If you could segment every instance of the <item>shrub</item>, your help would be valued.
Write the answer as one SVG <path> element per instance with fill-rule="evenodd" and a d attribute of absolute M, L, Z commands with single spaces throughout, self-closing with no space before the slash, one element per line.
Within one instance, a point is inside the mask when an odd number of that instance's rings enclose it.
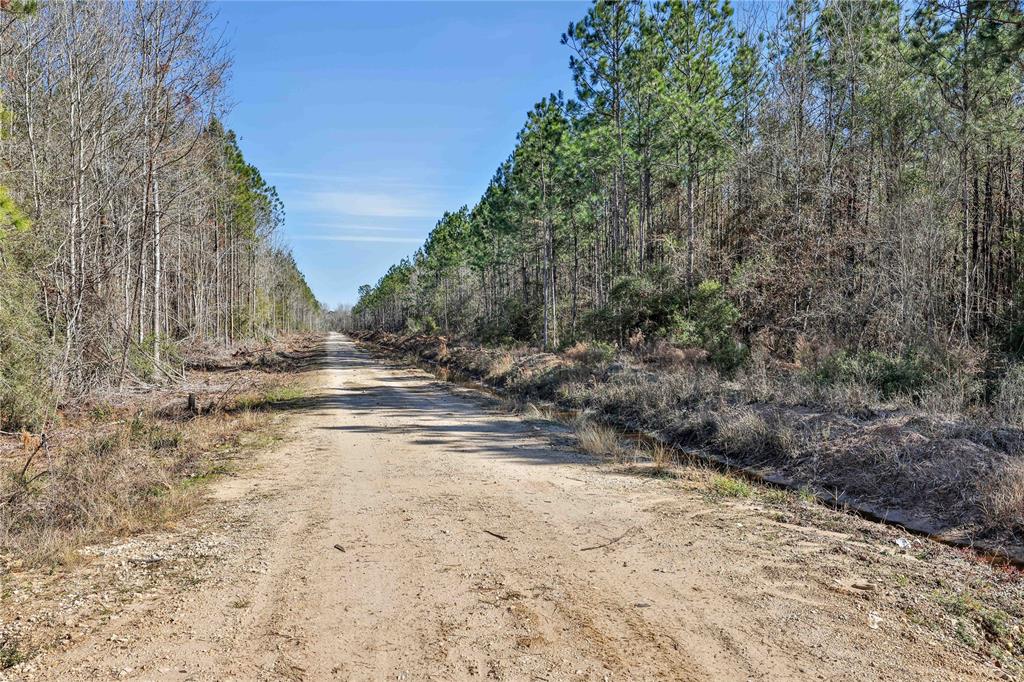
<path fill-rule="evenodd" d="M 730 373 L 746 361 L 747 349 L 733 338 L 733 330 L 740 317 L 739 309 L 725 297 L 723 284 L 713 280 L 704 280 L 689 295 L 689 303 L 685 310 L 675 311 L 672 334 L 676 342 L 684 346 L 696 346 L 708 351 L 711 361 L 722 371 Z"/>
<path fill-rule="evenodd" d="M 686 288 L 681 286 L 668 268 L 655 268 L 642 275 L 617 277 L 611 288 L 608 303 L 585 314 L 582 325 L 597 338 L 619 342 L 624 341 L 627 334 L 633 338 L 665 336 L 671 332 L 675 315 L 686 306 Z"/>
<path fill-rule="evenodd" d="M 501 379 L 505 377 L 510 373 L 514 366 L 514 360 L 511 354 L 503 352 L 491 361 L 486 372 L 486 377 L 492 380 Z"/>
<path fill-rule="evenodd" d="M 853 353 L 841 351 L 826 358 L 817 368 L 814 374 L 815 380 L 822 385 L 829 385 L 853 383 L 862 383 L 878 390 L 884 399 L 898 396 L 917 397 L 928 382 L 929 368 L 921 355 L 912 353 L 899 357 L 892 357 L 876 351 Z"/>
<path fill-rule="evenodd" d="M 48 365 L 50 345 L 41 319 L 36 311 L 35 292 L 26 274 L 0 258 L 0 429 L 37 428 L 42 422 L 49 397 L 49 376 Z"/>
<path fill-rule="evenodd" d="M 410 317 L 406 322 L 406 327 L 405 331 L 410 334 L 425 334 L 432 335 L 437 333 L 440 328 L 440 326 L 432 315 L 425 315 L 421 318 Z"/>
<path fill-rule="evenodd" d="M 482 343 L 509 347 L 514 345 L 518 342 L 532 342 L 536 340 L 542 325 L 541 314 L 537 306 L 527 305 L 519 298 L 508 302 L 498 310 L 494 316 L 484 319 L 479 322 L 476 336 Z"/>
<path fill-rule="evenodd" d="M 5 642 L 0 647 L 0 671 L 11 668 L 26 660 L 26 656 L 14 645 L 10 642 Z"/>
<path fill-rule="evenodd" d="M 613 359 L 616 353 L 616 348 L 607 342 L 597 341 L 587 343 L 581 341 L 576 343 L 565 351 L 565 355 L 571 360 L 586 365 L 596 365 L 609 362 Z"/>
<path fill-rule="evenodd" d="M 732 372 L 746 360 L 746 348 L 734 339 L 734 327 L 741 317 L 738 308 L 726 297 L 723 285 L 715 280 L 706 280 L 692 288 L 686 286 L 666 268 L 659 268 L 640 276 L 620 277 L 610 291 L 609 303 L 589 313 L 583 323 L 596 337 L 621 341 L 628 335 L 634 339 L 664 338 L 682 347 L 701 348 L 708 352 L 710 361 L 721 371 Z"/>
<path fill-rule="evenodd" d="M 1019 426 L 1024 426 L 1024 363 L 1013 363 L 1007 370 L 999 383 L 998 390 L 992 401 L 993 416 L 1007 423 Z"/>
<path fill-rule="evenodd" d="M 1011 353 L 1019 357 L 1024 358 L 1024 321 L 1019 321 L 1011 325 L 1006 336 L 1006 349 Z"/>
<path fill-rule="evenodd" d="M 716 444 L 723 453 L 747 460 L 756 459 L 776 459 L 790 456 L 796 448 L 796 439 L 791 428 L 774 415 L 766 419 L 749 408 L 738 408 L 719 419 L 715 440 Z"/>

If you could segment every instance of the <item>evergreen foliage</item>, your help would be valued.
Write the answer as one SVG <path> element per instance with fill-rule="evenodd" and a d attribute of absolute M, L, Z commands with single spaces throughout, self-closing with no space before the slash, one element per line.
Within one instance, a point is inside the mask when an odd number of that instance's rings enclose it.
<path fill-rule="evenodd" d="M 512 153 L 500 166 L 477 205 L 459 213 L 458 229 L 447 233 L 444 248 L 425 248 L 363 292 L 353 311 L 353 324 L 390 329 L 421 329 L 557 348 L 588 340 L 659 339 L 704 349 L 726 371 L 742 364 L 752 343 L 786 359 L 833 357 L 820 379 L 858 376 L 887 394 L 916 392 L 924 369 L 952 357 L 971 357 L 1021 348 L 1024 193 L 1024 17 L 1019 0 L 804 0 L 748 5 L 740 19 L 728 0 L 597 1 L 562 36 L 576 88 L 574 100 L 551 94 L 529 111 Z"/>
<path fill-rule="evenodd" d="M 276 242 L 285 213 L 275 189 L 245 160 L 235 135 L 219 122 L 227 64 L 208 6 L 183 0 L 131 3 L 66 3 L 13 0 L 0 4 L 5 20 L 0 28 L 0 57 L 5 65 L 0 83 L 0 143 L 5 187 L 0 187 L 0 428 L 40 427 L 56 403 L 98 388 L 164 380 L 181 374 L 184 345 L 202 342 L 225 344 L 320 326 L 322 311 L 289 251 Z"/>

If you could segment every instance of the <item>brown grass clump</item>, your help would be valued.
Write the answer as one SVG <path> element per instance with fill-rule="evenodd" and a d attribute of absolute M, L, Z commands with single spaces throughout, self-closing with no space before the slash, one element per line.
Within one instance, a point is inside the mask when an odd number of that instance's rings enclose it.
<path fill-rule="evenodd" d="M 1019 363 L 1009 368 L 1000 383 L 998 393 L 993 402 L 993 414 L 999 420 L 1015 426 L 1024 426 L 1024 363 Z"/>
<path fill-rule="evenodd" d="M 661 443 L 654 443 L 650 450 L 650 456 L 655 470 L 661 472 L 676 463 L 676 457 L 673 449 Z"/>
<path fill-rule="evenodd" d="M 1008 462 L 984 482 L 981 487 L 982 507 L 986 520 L 992 526 L 1002 526 L 1024 532 L 1024 460 L 1016 459 Z"/>
<path fill-rule="evenodd" d="M 645 360 L 661 368 L 668 369 L 678 369 L 702 367 L 707 366 L 709 354 L 706 350 L 695 348 L 679 348 L 663 340 L 657 341 L 646 355 Z"/>
<path fill-rule="evenodd" d="M 579 341 L 564 352 L 565 357 L 574 362 L 586 365 L 595 365 L 610 361 L 615 356 L 615 349 L 610 345 L 598 342 L 591 343 Z"/>
<path fill-rule="evenodd" d="M 778 417 L 773 415 L 766 418 L 749 408 L 744 407 L 727 412 L 719 418 L 715 441 L 716 445 L 726 454 L 746 460 L 769 459 L 782 459 L 790 457 L 796 451 L 796 439 L 792 429 L 785 424 Z"/>
<path fill-rule="evenodd" d="M 493 380 L 505 378 L 512 370 L 514 365 L 514 359 L 510 353 L 504 352 L 492 360 L 486 374 L 487 378 Z"/>
<path fill-rule="evenodd" d="M 530 402 L 521 409 L 524 418 L 528 420 L 545 421 L 558 421 L 558 415 L 553 409 L 546 405 L 540 405 Z"/>
<path fill-rule="evenodd" d="M 629 336 L 627 340 L 627 347 L 633 352 L 640 352 L 646 344 L 646 338 L 642 330 L 637 329 L 634 333 Z"/>
<path fill-rule="evenodd" d="M 617 432 L 612 428 L 590 421 L 586 420 L 579 423 L 576 428 L 577 441 L 580 450 L 593 456 L 618 460 L 622 458 L 624 451 Z"/>

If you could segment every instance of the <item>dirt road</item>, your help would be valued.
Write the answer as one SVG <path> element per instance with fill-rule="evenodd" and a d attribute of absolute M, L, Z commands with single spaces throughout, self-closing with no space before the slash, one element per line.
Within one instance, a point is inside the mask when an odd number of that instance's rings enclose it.
<path fill-rule="evenodd" d="M 841 514 L 834 529 L 799 524 L 747 500 L 714 500 L 692 481 L 642 476 L 575 454 L 568 433 L 501 412 L 484 399 L 442 386 L 426 373 L 377 361 L 340 336 L 332 335 L 316 398 L 298 408 L 284 445 L 267 452 L 253 469 L 220 485 L 201 535 L 226 547 L 190 590 L 157 588 L 67 647 L 37 659 L 33 679 L 294 680 L 420 680 L 474 679 L 529 680 L 966 679 L 1000 674 L 944 640 L 935 641 L 926 624 L 908 622 L 889 581 L 897 567 L 913 579 L 929 570 L 910 555 L 900 557 L 885 530 Z"/>

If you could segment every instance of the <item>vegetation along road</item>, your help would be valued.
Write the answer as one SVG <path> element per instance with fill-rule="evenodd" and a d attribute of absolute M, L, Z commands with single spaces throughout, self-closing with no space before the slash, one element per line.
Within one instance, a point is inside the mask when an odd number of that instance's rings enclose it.
<path fill-rule="evenodd" d="M 595 0 L 590 3 L 254 3 L 183 0 L 0 0 L 0 682 L 31 680 L 1024 680 L 1024 0 Z"/>
<path fill-rule="evenodd" d="M 895 530 L 766 491 L 735 495 L 714 472 L 683 468 L 654 477 L 642 466 L 600 462 L 574 450 L 571 432 L 550 421 L 514 415 L 481 393 L 442 384 L 426 373 L 375 358 L 338 333 L 328 336 L 328 360 L 316 370 L 316 391 L 285 406 L 297 412 L 281 445 L 260 455 L 255 466 L 214 486 L 214 503 L 187 529 L 154 540 L 165 558 L 197 536 L 208 558 L 197 578 L 185 571 L 141 595 L 115 617 L 12 673 L 30 679 L 504 679 L 508 680 L 745 679 L 996 679 L 1013 674 L 983 660 L 942 624 L 949 621 L 938 585 L 972 584 L 978 596 L 997 570 L 929 541 L 912 539 L 913 551 L 900 550 Z"/>

